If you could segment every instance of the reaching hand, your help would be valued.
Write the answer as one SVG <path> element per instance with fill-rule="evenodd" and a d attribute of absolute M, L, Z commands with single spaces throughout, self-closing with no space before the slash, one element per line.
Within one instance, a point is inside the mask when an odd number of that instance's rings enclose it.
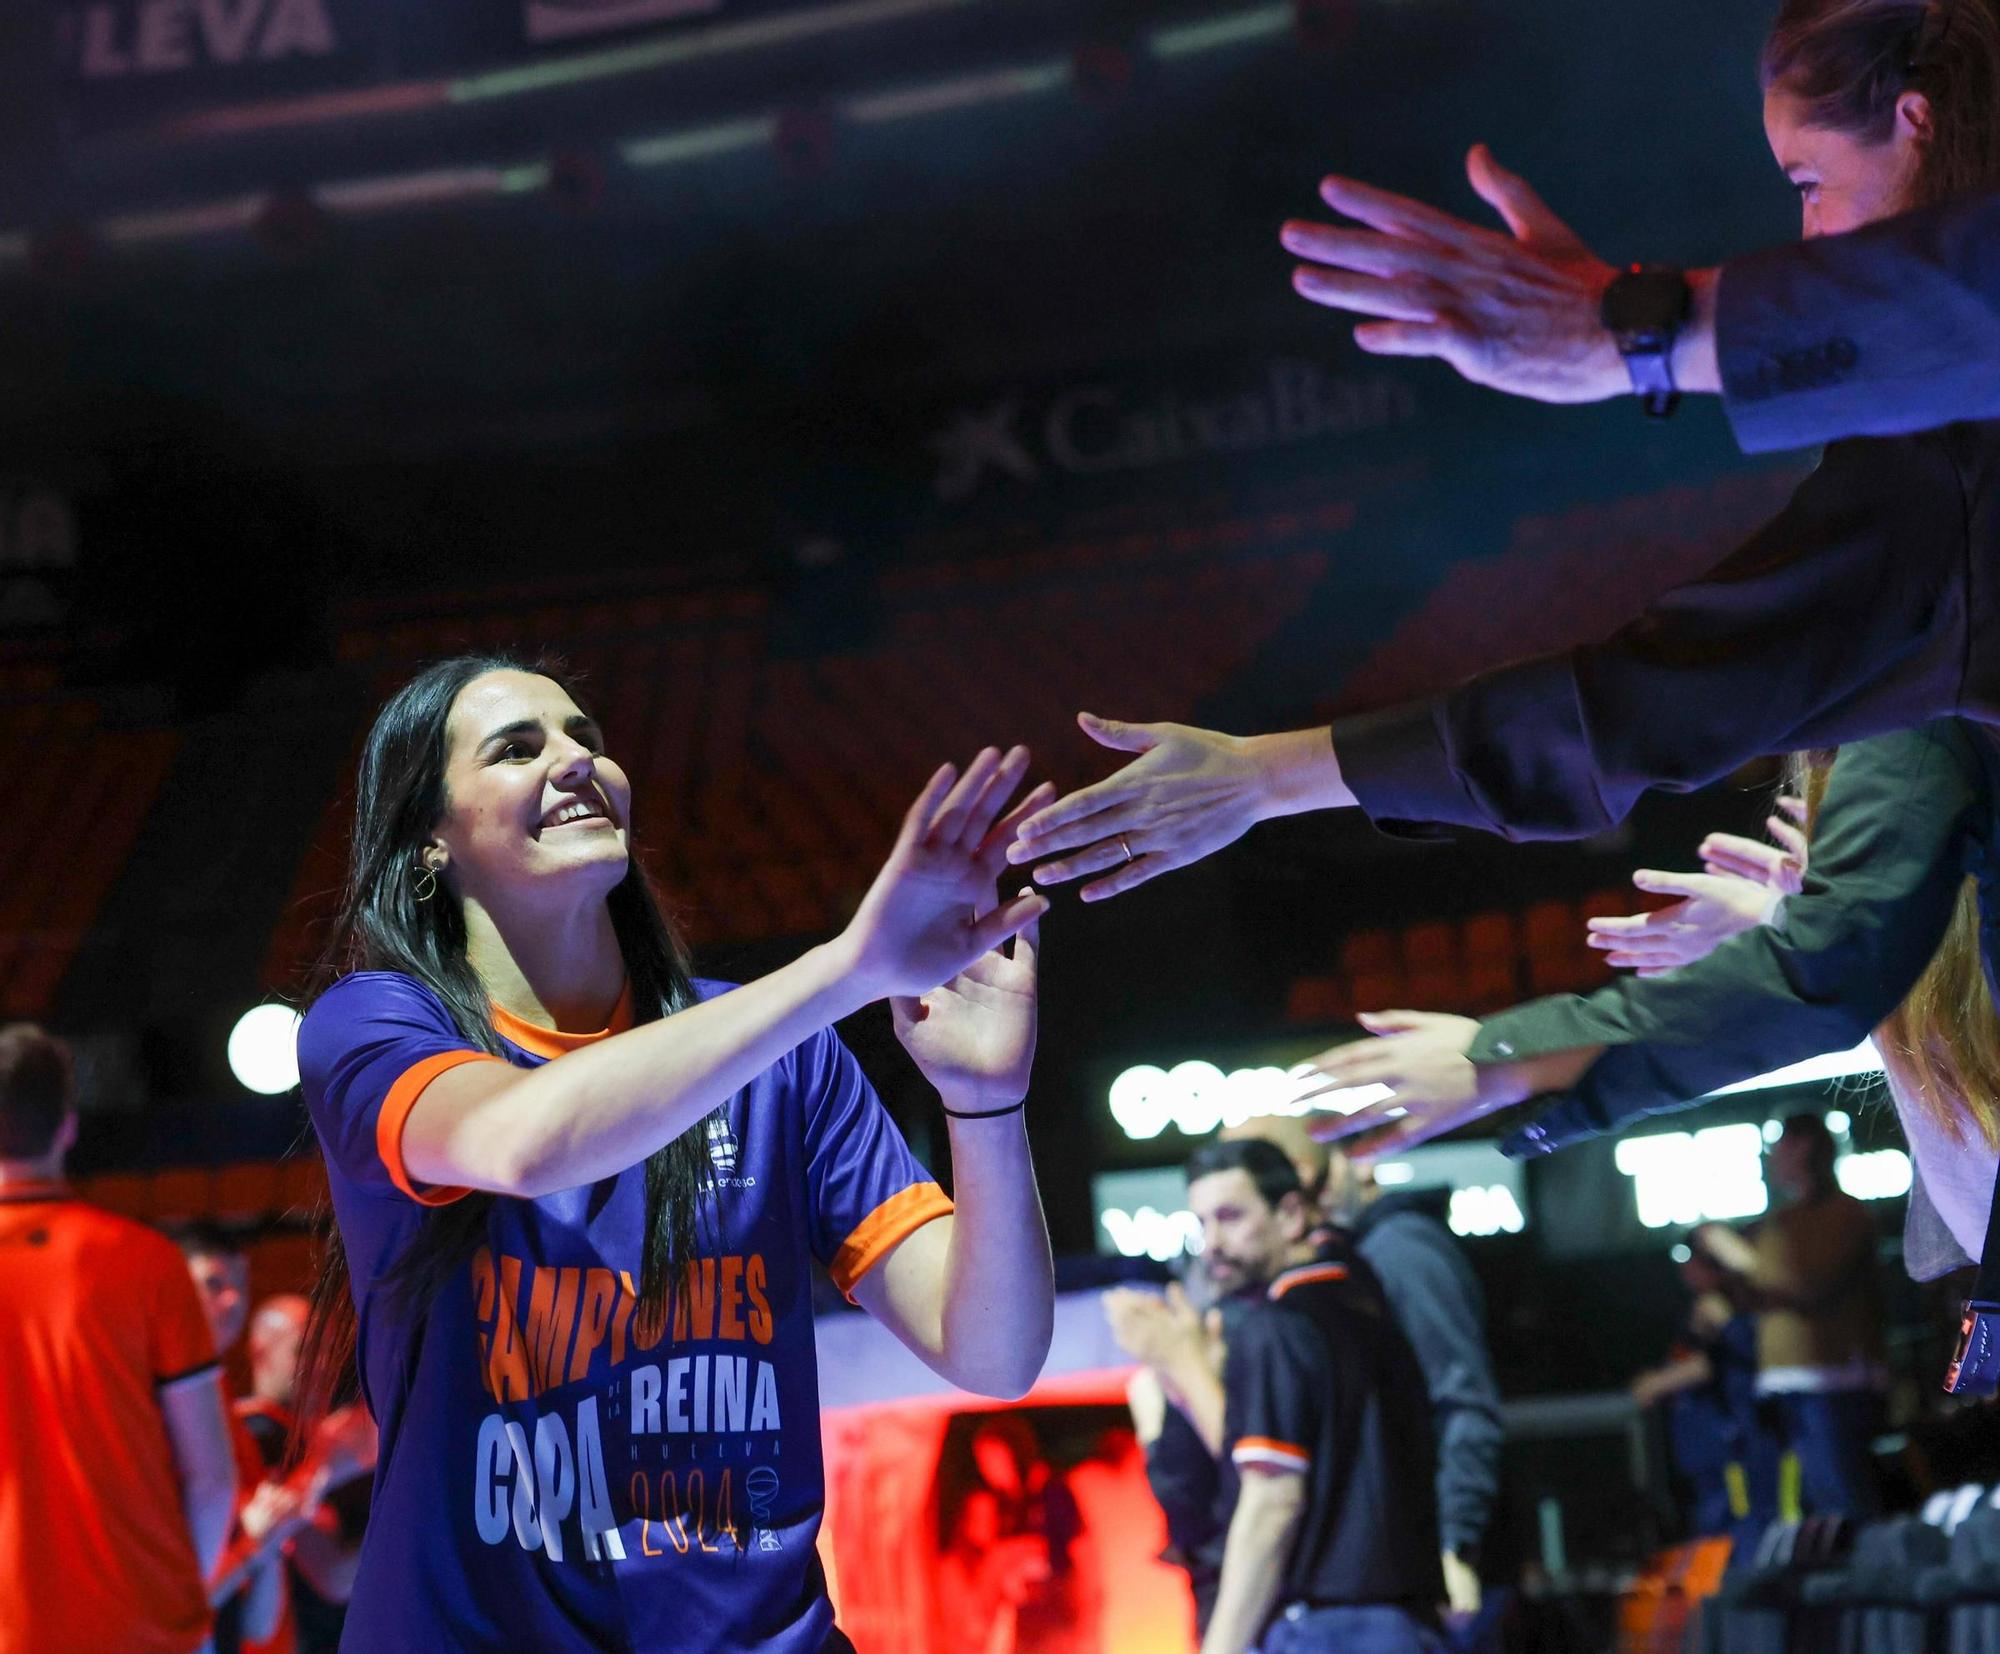
<path fill-rule="evenodd" d="M 1033 876 L 1044 885 L 1100 874 L 1080 892 L 1086 902 L 1127 891 L 1164 872 L 1190 864 L 1229 844 L 1262 819 L 1298 810 L 1351 804 L 1326 730 L 1239 738 L 1175 723 L 1120 723 L 1085 712 L 1077 720 L 1087 735 L 1102 746 L 1139 755 L 1106 779 L 1061 798 L 1024 818 L 1007 860 L 1017 864 L 1037 860 Z"/>
<path fill-rule="evenodd" d="M 1036 1045 L 1038 922 L 1030 920 L 1015 938 L 1011 958 L 997 947 L 980 955 L 952 980 L 918 998 L 896 997 L 890 1002 L 897 1037 L 947 1104 L 972 1112 L 1008 1106 L 1025 1098 Z M 1023 890 L 1020 900 L 1040 899 Z"/>
<path fill-rule="evenodd" d="M 1723 942 L 1768 920 L 1779 895 L 1767 887 L 1732 875 L 1682 874 L 1642 869 L 1633 874 L 1633 884 L 1642 890 L 1673 894 L 1681 898 L 1658 910 L 1627 916 L 1592 916 L 1588 921 L 1587 945 L 1606 953 L 1610 966 L 1633 969 L 1640 978 L 1654 978 L 1705 957 Z"/>
<path fill-rule="evenodd" d="M 1505 221 L 1509 234 L 1479 227 L 1412 200 L 1342 177 L 1328 177 L 1320 188 L 1325 203 L 1366 228 L 1291 221 L 1280 232 L 1284 247 L 1305 261 L 1292 277 L 1295 291 L 1315 303 L 1380 319 L 1355 328 L 1356 343 L 1371 354 L 1439 357 L 1472 382 L 1553 404 L 1596 401 L 1628 391 L 1631 384 L 1612 337 L 1599 320 L 1602 295 L 1616 273 L 1555 216 L 1525 181 L 1500 167 L 1483 144 L 1468 153 L 1467 172 L 1474 189 Z"/>
<path fill-rule="evenodd" d="M 1396 1152 L 1522 1099 L 1528 1094 L 1509 1065 L 1475 1065 L 1465 1056 L 1481 1026 L 1475 1019 L 1438 1013 L 1392 1011 L 1364 1014 L 1358 1019 L 1372 1037 L 1335 1046 L 1291 1070 L 1293 1078 L 1302 1082 L 1300 1100 L 1316 1099 L 1334 1091 L 1373 1086 L 1387 1087 L 1387 1095 L 1343 1116 L 1329 1116 L 1313 1121 L 1312 1134 L 1324 1142 L 1384 1128 L 1357 1151 L 1369 1157 Z"/>
<path fill-rule="evenodd" d="M 994 888 L 1021 820 L 1054 797 L 1054 787 L 1044 784 L 1003 817 L 1002 811 L 1027 770 L 1028 750 L 1018 746 L 1003 756 L 994 748 L 983 749 L 961 778 L 950 764 L 938 770 L 906 814 L 894 847 L 844 933 L 854 972 L 874 997 L 914 997 L 951 980 L 1048 910 L 1047 899 L 1027 892 L 996 908 L 992 906 Z"/>
<path fill-rule="evenodd" d="M 1806 806 L 1801 798 L 1787 794 L 1777 798 L 1778 812 L 1766 818 L 1765 826 L 1776 844 L 1767 844 L 1728 833 L 1713 833 L 1699 847 L 1706 873 L 1737 876 L 1761 883 L 1786 895 L 1800 894 L 1809 862 L 1809 845 L 1803 826 Z"/>
<path fill-rule="evenodd" d="M 1782 896 L 1800 892 L 1808 859 L 1805 835 L 1787 816 L 1802 816 L 1803 805 L 1787 796 L 1779 801 L 1782 814 L 1769 817 L 1767 826 L 1779 844 L 1767 845 L 1732 834 L 1712 833 L 1700 846 L 1705 873 L 1681 874 L 1642 869 L 1632 875 L 1638 889 L 1677 895 L 1680 899 L 1656 911 L 1627 916 L 1597 916 L 1587 920 L 1587 945 L 1605 952 L 1609 965 L 1634 969 L 1641 978 L 1655 977 L 1704 957 L 1730 937 L 1774 921 Z"/>

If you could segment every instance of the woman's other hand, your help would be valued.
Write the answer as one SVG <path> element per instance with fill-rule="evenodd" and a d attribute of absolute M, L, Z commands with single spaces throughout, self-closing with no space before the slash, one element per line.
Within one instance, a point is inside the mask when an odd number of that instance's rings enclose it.
<path fill-rule="evenodd" d="M 1053 799 L 1054 787 L 1044 784 L 1008 813 L 1007 804 L 1027 771 L 1028 751 L 1018 746 L 1003 755 L 996 748 L 983 749 L 961 776 L 951 765 L 941 766 L 909 809 L 890 854 L 842 936 L 851 969 L 873 997 L 918 997 L 953 979 L 1047 910 L 1047 899 L 1028 891 L 995 908 L 992 895 L 1020 820 Z"/>
<path fill-rule="evenodd" d="M 948 1107 L 968 1112 L 1008 1107 L 1026 1096 L 1037 1039 L 1039 923 L 1031 919 L 1014 939 L 1011 956 L 997 946 L 980 955 L 952 979 L 919 997 L 896 996 L 890 1002 L 897 1037 Z M 1042 900 L 1023 890 L 1018 902 Z"/>

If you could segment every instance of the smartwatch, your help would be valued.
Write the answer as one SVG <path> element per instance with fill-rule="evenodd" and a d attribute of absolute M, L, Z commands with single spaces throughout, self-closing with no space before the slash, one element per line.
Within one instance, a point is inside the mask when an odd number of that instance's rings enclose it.
<path fill-rule="evenodd" d="M 1658 419 L 1671 415 L 1681 399 L 1672 376 L 1672 350 L 1680 330 L 1692 311 L 1691 289 L 1682 271 L 1666 267 L 1633 265 L 1618 275 L 1604 291 L 1600 312 L 1601 323 L 1611 332 L 1647 415 Z"/>

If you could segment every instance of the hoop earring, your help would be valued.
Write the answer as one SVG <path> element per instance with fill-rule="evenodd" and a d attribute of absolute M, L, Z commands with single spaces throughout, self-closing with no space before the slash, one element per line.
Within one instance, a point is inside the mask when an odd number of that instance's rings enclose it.
<path fill-rule="evenodd" d="M 429 902 L 437 892 L 437 874 L 435 868 L 424 866 L 415 886 L 414 899 L 419 904 Z"/>

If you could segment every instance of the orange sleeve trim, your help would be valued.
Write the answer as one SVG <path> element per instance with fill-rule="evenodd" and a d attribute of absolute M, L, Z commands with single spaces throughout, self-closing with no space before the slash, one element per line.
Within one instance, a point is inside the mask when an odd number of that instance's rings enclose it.
<path fill-rule="evenodd" d="M 441 1206 L 453 1203 L 471 1192 L 468 1188 L 418 1185 L 409 1175 L 402 1159 L 401 1137 L 409 1115 L 420 1095 L 437 1076 L 466 1063 L 500 1061 L 490 1054 L 465 1049 L 439 1053 L 416 1063 L 391 1085 L 378 1114 L 376 1136 L 378 1154 L 396 1189 L 424 1206 Z"/>
<path fill-rule="evenodd" d="M 953 1202 L 935 1182 L 926 1182 L 907 1187 L 883 1202 L 861 1221 L 838 1249 L 828 1269 L 836 1288 L 851 1299 L 854 1286 L 900 1242 L 923 1225 L 954 1210 Z"/>
<path fill-rule="evenodd" d="M 1345 1265 L 1336 1263 L 1303 1266 L 1287 1272 L 1274 1280 L 1268 1291 L 1268 1296 L 1273 1300 L 1281 1299 L 1288 1291 L 1297 1286 L 1319 1282 L 1335 1282 L 1347 1280 L 1349 1272 Z"/>
<path fill-rule="evenodd" d="M 1272 1438 L 1245 1435 L 1233 1445 L 1231 1456 L 1236 1464 L 1258 1464 L 1272 1467 L 1302 1471 L 1310 1468 L 1310 1455 L 1304 1448 Z"/>

